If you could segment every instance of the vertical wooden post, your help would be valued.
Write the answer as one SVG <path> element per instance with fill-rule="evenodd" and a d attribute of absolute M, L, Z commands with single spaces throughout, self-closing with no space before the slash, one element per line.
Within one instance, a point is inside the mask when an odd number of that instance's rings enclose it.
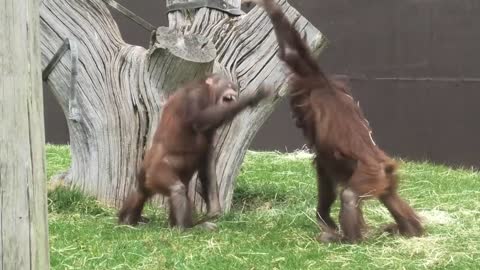
<path fill-rule="evenodd" d="M 39 15 L 39 0 L 0 0 L 0 270 L 21 269 L 37 269 L 42 270 L 49 269 L 45 169 L 43 107 L 41 72 L 40 68 Z"/>

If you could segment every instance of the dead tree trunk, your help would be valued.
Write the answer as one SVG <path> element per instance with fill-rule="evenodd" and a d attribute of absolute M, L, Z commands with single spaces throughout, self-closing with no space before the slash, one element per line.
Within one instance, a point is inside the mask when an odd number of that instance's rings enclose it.
<path fill-rule="evenodd" d="M 35 0 L 3 0 L 0 5 L 0 122 L 0 269 L 49 269 L 48 249 L 47 202 L 46 197 L 44 138 L 42 85 L 41 80 L 39 37 L 39 2 Z"/>
<path fill-rule="evenodd" d="M 215 8 L 177 9 L 169 13 L 169 27 L 159 27 L 152 39 L 152 46 L 148 49 L 127 44 L 122 40 L 118 28 L 102 0 L 44 0 L 41 7 L 42 37 L 42 59 L 45 66 L 66 37 L 77 42 L 79 55 L 78 82 L 72 94 L 69 85 L 69 77 L 71 66 L 69 59 L 63 59 L 47 80 L 65 113 L 69 127 L 73 164 L 65 180 L 105 202 L 118 205 L 134 185 L 135 174 L 144 151 L 149 145 L 164 103 L 171 90 L 183 82 L 191 80 L 209 71 L 222 72 L 240 84 L 241 94 L 257 90 L 263 81 L 274 86 L 279 95 L 272 103 L 244 112 L 218 132 L 216 142 L 216 167 L 222 207 L 227 211 L 230 206 L 235 179 L 249 144 L 282 95 L 285 71 L 276 56 L 277 45 L 271 24 L 261 9 L 256 8 L 246 15 L 234 16 Z M 307 42 L 318 52 L 326 40 L 314 27 L 284 0 L 281 3 L 287 14 L 306 35 Z M 197 205 L 201 207 L 203 203 L 194 193 L 197 181 L 193 181 L 191 191 Z M 230 7 L 240 10 L 240 0 L 227 0 Z M 194 1 L 168 0 L 168 5 Z"/>

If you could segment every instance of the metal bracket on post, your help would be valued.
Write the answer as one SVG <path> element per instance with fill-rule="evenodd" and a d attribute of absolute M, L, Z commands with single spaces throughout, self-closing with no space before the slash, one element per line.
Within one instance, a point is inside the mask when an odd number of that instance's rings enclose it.
<path fill-rule="evenodd" d="M 78 50 L 76 42 L 66 38 L 61 46 L 52 58 L 42 73 L 42 77 L 43 81 L 47 81 L 48 77 L 57 65 L 68 50 L 70 50 L 71 60 L 71 77 L 70 81 L 69 104 L 69 114 L 68 119 L 75 121 L 80 121 L 80 114 L 78 110 L 78 105 L 76 97 L 76 93 L 75 89 L 77 81 L 78 71 Z"/>
<path fill-rule="evenodd" d="M 46 81 L 53 70 L 68 50 L 70 50 L 70 42 L 68 38 L 64 40 L 64 41 L 60 48 L 57 51 L 48 64 L 45 68 L 42 73 L 42 77 L 43 81 Z"/>
<path fill-rule="evenodd" d="M 180 3 L 169 3 L 167 0 L 167 12 L 177 11 L 181 10 L 190 9 L 205 8 L 205 7 L 214 9 L 219 10 L 234 16 L 239 16 L 245 14 L 242 10 L 231 5 L 222 0 L 189 0 L 191 1 Z"/>

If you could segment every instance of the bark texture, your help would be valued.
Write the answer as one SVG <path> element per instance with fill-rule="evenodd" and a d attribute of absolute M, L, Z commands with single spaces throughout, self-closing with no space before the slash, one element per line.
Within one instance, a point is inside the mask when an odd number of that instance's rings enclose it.
<path fill-rule="evenodd" d="M 43 106 L 39 40 L 39 0 L 1 0 L 0 5 L 0 136 L 0 270 L 21 269 L 49 269 L 48 247 L 47 208 L 45 170 Z"/>
<path fill-rule="evenodd" d="M 137 168 L 145 150 L 149 145 L 164 103 L 169 94 L 181 83 L 191 80 L 211 71 L 222 72 L 240 85 L 240 95 L 257 90 L 264 83 L 272 85 L 279 95 L 256 108 L 243 112 L 232 122 L 219 130 L 215 142 L 215 151 L 216 168 L 222 207 L 227 211 L 230 206 L 236 177 L 248 146 L 256 133 L 285 92 L 284 82 L 286 70 L 276 56 L 277 48 L 276 39 L 269 20 L 261 9 L 255 8 L 246 15 L 234 17 L 215 9 L 203 8 L 169 13 L 169 27 L 159 27 L 152 37 L 151 47 L 147 49 L 127 44 L 122 40 L 118 28 L 102 0 L 43 0 L 41 8 L 42 52 L 42 62 L 44 67 L 66 37 L 78 42 L 79 60 L 78 82 L 73 94 L 69 92 L 69 75 L 71 64 L 68 58 L 63 59 L 50 76 L 48 81 L 65 113 L 69 127 L 72 156 L 72 166 L 65 179 L 69 183 L 107 203 L 118 206 L 133 187 Z M 307 41 L 318 53 L 325 43 L 323 35 L 285 1 L 281 0 L 281 4 L 288 16 L 305 35 Z M 198 207 L 203 208 L 203 201 L 195 193 L 197 181 L 192 181 L 190 192 Z M 227 0 L 230 5 L 240 8 L 240 0 Z"/>

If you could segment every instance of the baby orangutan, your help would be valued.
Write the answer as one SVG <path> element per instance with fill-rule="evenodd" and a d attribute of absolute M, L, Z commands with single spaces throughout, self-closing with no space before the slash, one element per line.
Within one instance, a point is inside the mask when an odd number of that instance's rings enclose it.
<path fill-rule="evenodd" d="M 207 205 L 207 220 L 216 216 L 221 213 L 215 170 L 210 158 L 213 136 L 217 128 L 226 122 L 231 120 L 240 112 L 246 108 L 254 106 L 269 95 L 269 91 L 262 89 L 255 94 L 238 97 L 237 88 L 232 82 L 218 75 L 213 75 L 199 81 L 191 83 L 179 89 L 168 99 L 163 110 L 159 125 L 154 135 L 152 146 L 146 153 L 137 177 L 138 183 L 136 190 L 129 195 L 119 213 L 119 223 L 135 225 L 141 220 L 141 213 L 145 203 L 149 198 L 158 193 L 169 197 L 170 212 L 169 217 L 170 225 L 184 229 L 200 224 L 212 230 L 216 225 L 204 221 L 193 222 L 193 206 L 187 194 L 189 182 L 196 171 L 203 186 L 201 194 Z"/>
<path fill-rule="evenodd" d="M 325 76 L 309 49 L 299 34 L 284 15 L 279 5 L 273 0 L 253 0 L 263 7 L 272 21 L 279 46 L 279 57 L 288 67 L 292 73 L 290 81 L 290 104 L 297 126 L 301 128 L 310 146 L 315 152 L 315 163 L 318 179 L 318 194 L 317 217 L 323 232 L 318 239 L 323 242 L 342 241 L 353 243 L 362 240 L 362 231 L 364 227 L 364 221 L 361 209 L 362 201 L 369 198 L 377 198 L 386 206 L 396 223 L 388 228 L 405 236 L 420 236 L 423 232 L 423 228 L 415 212 L 398 194 L 397 163 L 381 150 L 372 140 L 370 127 L 359 107 L 355 102 L 347 85 L 340 80 Z M 337 185 L 344 187 L 340 193 L 341 205 L 339 221 L 342 235 L 330 215 L 330 209 L 336 198 Z"/>

